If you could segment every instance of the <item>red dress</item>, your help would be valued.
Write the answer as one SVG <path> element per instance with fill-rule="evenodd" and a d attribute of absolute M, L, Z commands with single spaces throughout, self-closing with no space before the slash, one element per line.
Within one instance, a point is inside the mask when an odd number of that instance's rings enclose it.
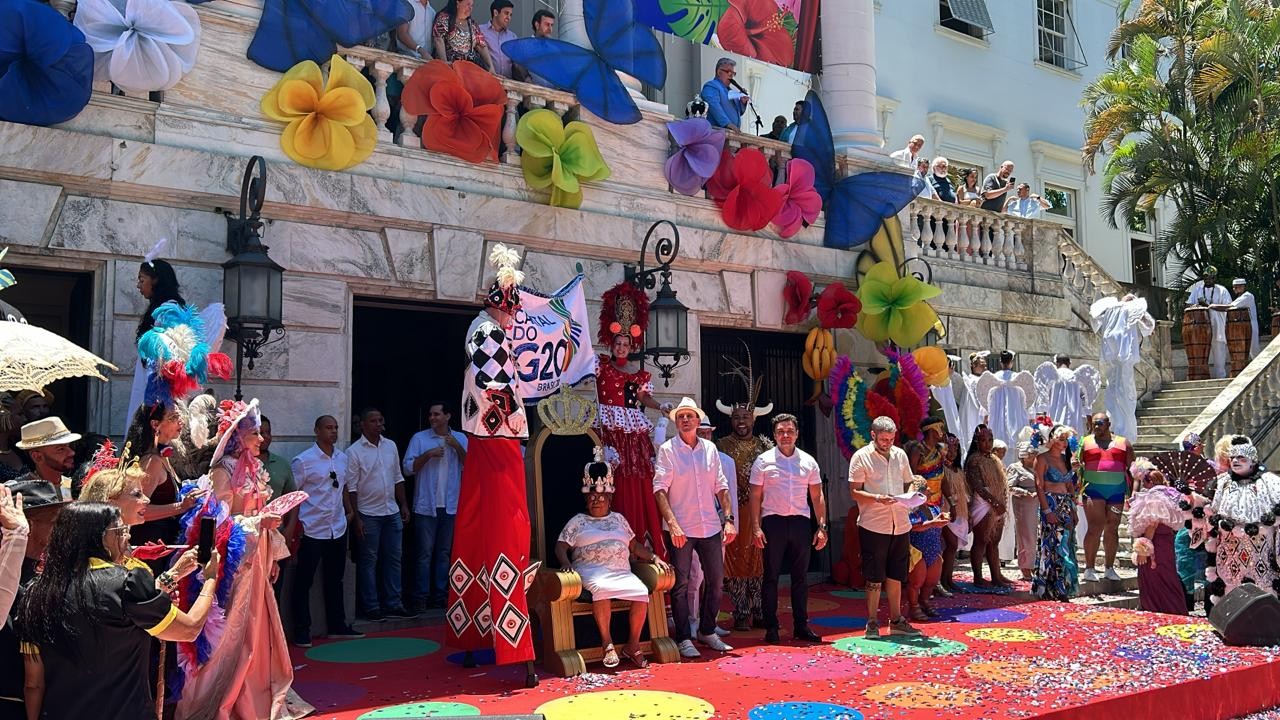
<path fill-rule="evenodd" d="M 654 447 L 651 435 L 654 427 L 645 414 L 640 401 L 641 393 L 652 393 L 651 375 L 643 369 L 629 374 L 618 368 L 609 356 L 599 355 L 597 383 L 600 435 L 604 444 L 619 452 L 620 463 L 614 472 L 615 491 L 611 508 L 622 514 L 635 532 L 638 540 L 652 549 L 660 557 L 665 558 L 665 543 L 661 541 L 661 524 L 653 493 Z"/>

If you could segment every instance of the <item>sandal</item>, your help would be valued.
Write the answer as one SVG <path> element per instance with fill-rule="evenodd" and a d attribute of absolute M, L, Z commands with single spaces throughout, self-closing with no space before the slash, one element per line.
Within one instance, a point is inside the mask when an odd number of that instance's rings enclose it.
<path fill-rule="evenodd" d="M 627 659 L 637 666 L 637 668 L 643 669 L 647 668 L 649 664 L 642 650 L 638 649 L 633 652 L 626 655 Z"/>
<path fill-rule="evenodd" d="M 609 644 L 603 648 L 604 652 L 602 660 L 603 665 L 607 668 L 612 668 L 617 667 L 620 663 L 619 657 L 613 644 Z"/>

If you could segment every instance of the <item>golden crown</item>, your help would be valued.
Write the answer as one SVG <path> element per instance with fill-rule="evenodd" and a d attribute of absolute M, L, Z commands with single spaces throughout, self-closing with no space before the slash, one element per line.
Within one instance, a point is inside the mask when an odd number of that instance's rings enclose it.
<path fill-rule="evenodd" d="M 569 389 L 563 387 L 560 391 L 540 401 L 537 405 L 538 414 L 545 426 L 555 435 L 583 435 L 594 425 L 597 415 L 597 403 L 593 398 L 578 394 Z"/>

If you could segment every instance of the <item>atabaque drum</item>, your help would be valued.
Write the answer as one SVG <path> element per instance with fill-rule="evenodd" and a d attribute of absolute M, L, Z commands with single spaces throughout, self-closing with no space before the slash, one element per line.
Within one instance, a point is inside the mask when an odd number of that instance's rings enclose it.
<path fill-rule="evenodd" d="M 1209 378 L 1208 366 L 1209 348 L 1212 337 L 1212 328 L 1210 322 L 1210 311 L 1207 307 L 1197 306 L 1189 306 L 1184 311 L 1182 322 L 1182 338 L 1188 362 L 1187 380 L 1200 380 Z"/>
<path fill-rule="evenodd" d="M 1226 337 L 1230 363 L 1230 372 L 1233 377 L 1239 374 L 1249 362 L 1249 354 L 1252 338 L 1252 325 L 1248 308 L 1236 308 L 1227 311 Z"/>
<path fill-rule="evenodd" d="M 1270 333 L 1272 337 L 1280 335 L 1280 311 L 1272 313 L 1270 328 Z"/>

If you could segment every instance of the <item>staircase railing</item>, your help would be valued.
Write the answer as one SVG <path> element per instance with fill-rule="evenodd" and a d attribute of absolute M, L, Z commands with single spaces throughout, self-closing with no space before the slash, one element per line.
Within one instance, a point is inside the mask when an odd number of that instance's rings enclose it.
<path fill-rule="evenodd" d="M 1223 436 L 1234 434 L 1251 435 L 1260 458 L 1267 458 L 1280 444 L 1280 423 L 1274 422 L 1280 411 L 1280 336 L 1273 339 L 1215 399 L 1181 433 L 1196 432 L 1210 445 Z"/>

